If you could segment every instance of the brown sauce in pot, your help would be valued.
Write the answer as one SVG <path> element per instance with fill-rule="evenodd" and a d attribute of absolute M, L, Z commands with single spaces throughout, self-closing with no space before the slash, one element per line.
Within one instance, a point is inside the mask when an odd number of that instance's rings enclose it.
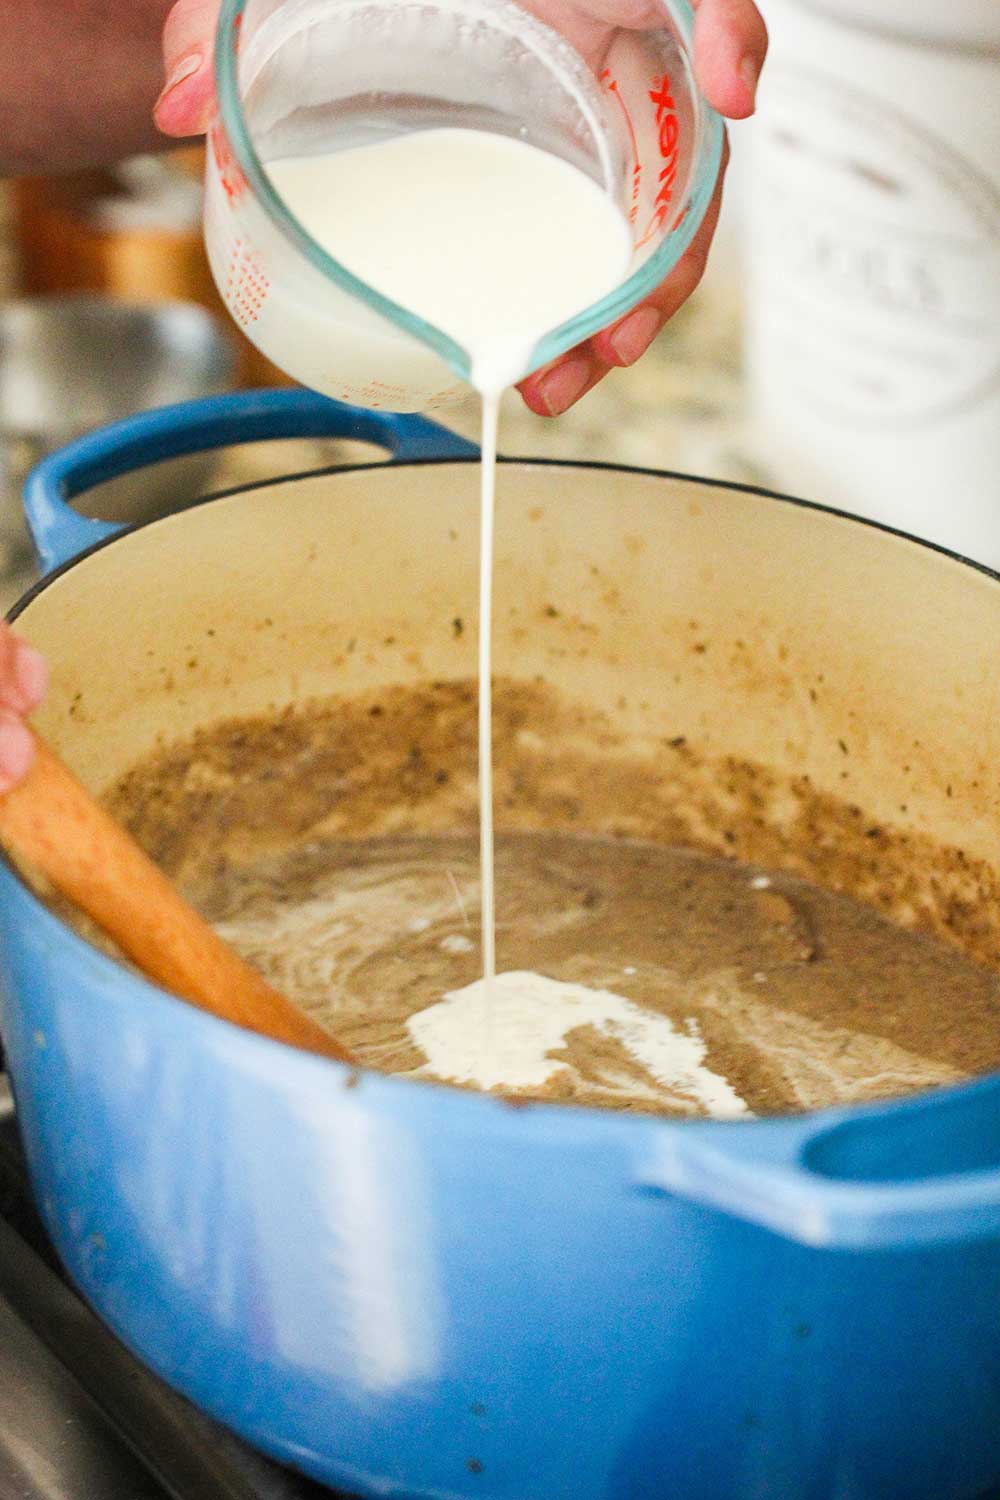
<path fill-rule="evenodd" d="M 959 1081 L 1000 1063 L 1000 913 L 990 871 L 973 868 L 960 852 L 866 823 L 860 811 L 800 787 L 779 786 L 763 767 L 704 761 L 684 742 L 621 746 L 604 720 L 583 714 L 542 686 L 499 682 L 496 688 L 498 968 L 528 970 L 619 996 L 702 1039 L 706 1062 L 756 1114 L 856 1102 Z M 207 916 L 290 997 L 325 1021 L 371 1067 L 423 1077 L 433 1076 L 407 1021 L 480 974 L 474 685 L 446 683 L 309 706 L 273 719 L 219 725 L 135 768 L 110 794 L 111 806 Z M 613 1033 L 582 1025 L 561 1039 L 546 1083 L 521 1093 L 616 1108 L 698 1113 L 697 1101 L 662 1084 Z"/>

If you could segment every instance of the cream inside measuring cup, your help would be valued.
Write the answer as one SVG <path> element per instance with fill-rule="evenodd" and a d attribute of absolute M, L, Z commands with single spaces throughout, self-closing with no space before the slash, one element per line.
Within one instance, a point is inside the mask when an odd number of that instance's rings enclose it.
<path fill-rule="evenodd" d="M 471 354 L 471 379 L 483 399 L 479 672 L 479 746 L 483 975 L 488 992 L 496 976 L 492 767 L 491 615 L 498 408 L 503 390 L 528 372 L 532 353 L 545 334 L 600 300 L 626 277 L 632 257 L 632 236 L 622 211 L 582 170 L 543 150 L 511 138 L 472 129 L 429 129 L 339 152 L 272 161 L 267 170 L 289 208 L 324 249 L 382 293 L 450 335 Z"/>
<path fill-rule="evenodd" d="M 526 374 L 534 347 L 546 333 L 601 299 L 627 276 L 632 256 L 631 231 L 618 205 L 583 171 L 558 157 L 519 140 L 472 129 L 440 128 L 415 132 L 352 149 L 269 162 L 269 176 L 290 209 L 323 248 L 376 289 L 449 334 L 471 354 L 473 384 L 484 394 L 499 392 Z"/>

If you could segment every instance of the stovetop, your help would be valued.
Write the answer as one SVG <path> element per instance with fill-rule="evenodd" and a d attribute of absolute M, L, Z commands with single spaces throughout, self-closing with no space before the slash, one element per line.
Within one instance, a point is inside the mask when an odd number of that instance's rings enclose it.
<path fill-rule="evenodd" d="M 29 1500 L 337 1500 L 332 1492 L 265 1460 L 189 1404 L 143 1367 L 94 1315 L 66 1281 L 33 1207 L 9 1091 L 0 1073 L 0 1496 Z"/>

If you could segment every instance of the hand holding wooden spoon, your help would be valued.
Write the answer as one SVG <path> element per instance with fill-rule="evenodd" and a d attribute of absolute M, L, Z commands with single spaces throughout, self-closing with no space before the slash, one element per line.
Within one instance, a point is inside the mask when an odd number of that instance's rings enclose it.
<path fill-rule="evenodd" d="M 346 1062 L 352 1061 L 349 1053 L 242 960 L 181 897 L 177 890 L 128 834 L 84 788 L 61 761 L 19 718 L 16 723 L 30 738 L 29 769 L 0 795 L 0 844 L 37 871 L 115 941 L 123 953 L 157 983 L 204 1010 L 276 1040 Z"/>
<path fill-rule="evenodd" d="M 34 755 L 33 740 L 24 718 L 40 704 L 47 688 L 48 674 L 45 662 L 38 652 L 16 636 L 5 622 L 0 619 L 0 794 L 27 773 Z"/>

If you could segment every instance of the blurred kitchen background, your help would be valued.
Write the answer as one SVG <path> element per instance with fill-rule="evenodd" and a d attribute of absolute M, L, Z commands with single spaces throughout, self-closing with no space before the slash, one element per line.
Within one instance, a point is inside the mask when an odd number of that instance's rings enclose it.
<path fill-rule="evenodd" d="M 637 366 L 613 375 L 573 411 L 554 423 L 536 418 L 509 395 L 501 427 L 501 449 L 509 454 L 587 459 L 677 470 L 775 488 L 873 517 L 1000 568 L 1000 4 L 984 0 L 765 0 L 773 45 L 755 120 L 732 127 L 734 158 L 722 221 L 705 283 Z M 0 607 L 5 608 L 33 578 L 33 565 L 18 507 L 22 475 L 43 452 L 82 431 L 138 409 L 225 389 L 285 381 L 231 326 L 214 291 L 201 243 L 201 151 L 197 148 L 127 162 L 112 171 L 0 184 Z M 116 519 L 141 518 L 210 492 L 271 475 L 378 456 L 361 444 L 299 441 L 263 444 L 165 465 L 139 487 L 122 480 L 87 498 L 86 511 Z M 478 413 L 472 400 L 441 419 L 475 437 Z"/>

